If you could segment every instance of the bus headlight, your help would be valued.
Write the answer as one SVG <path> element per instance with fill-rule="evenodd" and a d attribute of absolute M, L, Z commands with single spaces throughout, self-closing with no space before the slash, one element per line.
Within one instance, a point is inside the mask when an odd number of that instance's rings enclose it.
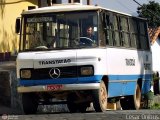
<path fill-rule="evenodd" d="M 93 67 L 82 67 L 81 70 L 81 75 L 87 76 L 95 74 L 94 73 Z"/>
<path fill-rule="evenodd" d="M 31 78 L 31 70 L 21 70 L 20 75 L 22 79 L 27 79 Z"/>

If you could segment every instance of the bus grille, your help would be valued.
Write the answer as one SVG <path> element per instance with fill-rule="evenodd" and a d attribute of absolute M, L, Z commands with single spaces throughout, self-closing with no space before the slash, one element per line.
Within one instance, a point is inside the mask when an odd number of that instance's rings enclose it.
<path fill-rule="evenodd" d="M 32 74 L 31 79 L 33 80 L 48 79 L 52 79 L 52 78 L 49 73 L 52 68 L 44 68 L 40 69 L 32 69 Z M 77 71 L 77 67 L 76 66 L 73 66 L 69 67 L 55 67 L 58 68 L 60 70 L 60 74 L 59 78 L 71 78 L 79 76 L 78 75 Z"/>

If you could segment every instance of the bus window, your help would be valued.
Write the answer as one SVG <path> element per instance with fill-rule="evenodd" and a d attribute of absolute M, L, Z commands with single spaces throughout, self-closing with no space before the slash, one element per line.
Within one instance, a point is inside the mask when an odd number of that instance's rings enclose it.
<path fill-rule="evenodd" d="M 145 29 L 145 23 L 141 21 L 140 23 L 139 21 L 139 27 L 140 33 L 139 31 L 140 35 L 140 38 L 141 46 L 143 50 L 148 50 L 149 48 L 148 40 Z"/>
<path fill-rule="evenodd" d="M 118 25 L 118 18 L 115 14 L 113 21 L 113 25 L 114 35 L 114 46 L 120 46 L 120 33 Z"/>
<path fill-rule="evenodd" d="M 103 20 L 100 20 L 99 23 L 99 45 L 102 46 L 106 46 L 106 41 L 108 44 L 108 40 L 109 38 L 107 37 L 108 35 L 107 31 L 109 31 L 105 28 L 107 28 L 107 23 L 105 22 L 107 22 L 105 17 L 105 13 L 103 14 L 99 14 L 102 15 L 103 15 Z M 102 17 L 101 15 L 100 17 Z M 107 39 L 107 38 L 108 38 L 108 39 Z"/>
<path fill-rule="evenodd" d="M 21 44 L 23 44 L 23 48 L 19 49 L 26 50 L 30 50 L 45 49 L 60 49 L 86 47 L 93 47 L 98 46 L 98 29 L 99 31 L 98 25 L 98 21 L 97 19 L 98 17 L 96 12 L 85 12 L 87 13 L 81 12 L 73 13 L 64 13 L 46 14 L 32 15 L 24 16 L 23 19 L 25 19 L 23 23 L 23 35 Z M 85 35 L 86 31 L 86 27 L 87 27 L 92 25 L 93 29 L 93 33 L 94 39 L 88 38 Z"/>
<path fill-rule="evenodd" d="M 130 30 L 131 42 L 130 40 L 131 47 L 136 48 L 137 48 L 138 32 L 137 23 L 135 19 L 130 18 L 129 20 L 129 24 Z"/>
<path fill-rule="evenodd" d="M 105 36 L 105 38 L 106 42 L 105 40 L 106 44 L 106 45 L 113 46 L 113 40 L 112 36 L 113 30 L 111 28 L 110 17 L 107 13 L 103 13 L 103 22 L 102 20 L 103 24 L 102 23 L 103 27 L 102 26 Z"/>
<path fill-rule="evenodd" d="M 122 38 L 121 41 L 121 46 L 128 47 L 130 46 L 129 41 L 130 37 L 129 39 L 129 34 L 128 30 L 129 32 L 128 27 L 128 19 L 124 17 L 121 17 L 120 19 L 121 25 L 120 23 L 121 33 Z"/>

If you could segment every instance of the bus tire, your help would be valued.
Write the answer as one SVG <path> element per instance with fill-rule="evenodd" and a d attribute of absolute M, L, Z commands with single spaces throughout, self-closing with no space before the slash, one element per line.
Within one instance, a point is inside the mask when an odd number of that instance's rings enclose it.
<path fill-rule="evenodd" d="M 141 100 L 141 90 L 139 84 L 136 85 L 135 94 L 133 96 L 129 96 L 125 98 L 120 100 L 121 106 L 123 110 L 138 110 L 140 108 Z"/>
<path fill-rule="evenodd" d="M 97 90 L 93 90 L 93 94 L 92 92 L 93 98 L 93 105 L 96 112 L 104 112 L 107 108 L 107 97 L 108 97 L 106 85 L 105 85 L 104 81 L 101 81 L 100 86 L 101 87 Z"/>
<path fill-rule="evenodd" d="M 141 101 L 141 89 L 138 83 L 136 86 L 136 88 L 135 93 L 133 97 L 133 108 L 131 108 L 137 110 L 140 109 Z"/>
<path fill-rule="evenodd" d="M 25 114 L 36 114 L 38 106 L 38 102 L 34 95 L 29 93 L 23 93 L 22 96 L 22 100 L 23 110 Z"/>

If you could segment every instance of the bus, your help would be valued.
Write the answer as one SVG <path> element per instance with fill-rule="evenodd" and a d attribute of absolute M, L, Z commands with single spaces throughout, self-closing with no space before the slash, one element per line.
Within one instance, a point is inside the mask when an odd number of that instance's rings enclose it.
<path fill-rule="evenodd" d="M 37 113 L 38 104 L 53 104 L 57 102 L 62 101 L 66 104 L 70 112 L 86 112 L 87 107 L 93 105 L 95 112 L 104 112 L 107 108 L 108 103 L 115 102 L 120 102 L 122 110 L 135 109 L 140 109 L 141 101 L 142 96 L 147 93 L 150 89 L 152 77 L 152 56 L 149 39 L 147 31 L 147 23 L 146 19 L 141 18 L 101 7 L 92 5 L 71 4 L 61 5 L 55 5 L 47 7 L 39 8 L 22 12 L 21 22 L 17 22 L 17 29 L 20 28 L 20 37 L 19 52 L 17 56 L 16 63 L 17 65 L 18 93 L 22 95 L 22 102 L 24 113 L 29 114 Z M 89 38 L 86 34 L 86 29 L 90 26 L 92 32 L 93 38 Z"/>

